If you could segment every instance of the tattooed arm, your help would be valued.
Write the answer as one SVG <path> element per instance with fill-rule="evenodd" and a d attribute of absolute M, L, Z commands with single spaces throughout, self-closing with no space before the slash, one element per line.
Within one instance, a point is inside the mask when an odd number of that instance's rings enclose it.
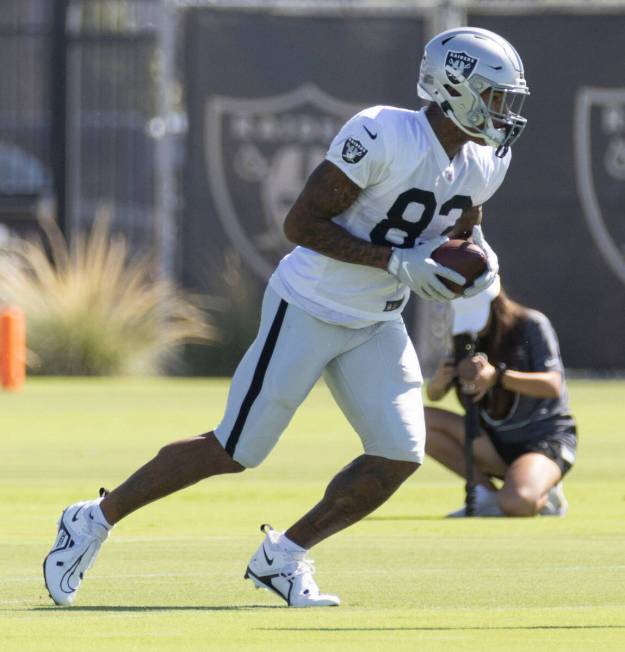
<path fill-rule="evenodd" d="M 465 210 L 457 221 L 453 228 L 448 234 L 449 238 L 471 239 L 471 241 L 482 249 L 486 255 L 487 261 L 487 265 L 486 269 L 481 276 L 477 278 L 469 288 L 465 289 L 463 296 L 468 297 L 474 296 L 491 285 L 494 282 L 499 271 L 499 266 L 498 257 L 490 245 L 485 239 L 481 228 L 482 216 L 482 206 L 476 206 Z"/>
<path fill-rule="evenodd" d="M 482 206 L 474 206 L 464 210 L 452 229 L 447 235 L 451 239 L 455 238 L 464 239 L 468 239 L 472 233 L 473 226 L 481 224 L 482 218 Z"/>
<path fill-rule="evenodd" d="M 374 244 L 352 235 L 342 227 L 333 222 L 332 218 L 342 213 L 353 204 L 362 190 L 337 167 L 329 161 L 323 161 L 311 174 L 304 188 L 287 215 L 284 225 L 285 236 L 292 242 L 341 261 L 386 269 L 391 251 L 390 247 Z"/>

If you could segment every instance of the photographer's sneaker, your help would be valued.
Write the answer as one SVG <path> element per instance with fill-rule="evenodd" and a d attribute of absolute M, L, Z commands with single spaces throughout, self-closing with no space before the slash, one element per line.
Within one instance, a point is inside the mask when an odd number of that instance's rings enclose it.
<path fill-rule="evenodd" d="M 108 536 L 110 528 L 105 525 L 101 513 L 94 513 L 94 508 L 98 507 L 106 492 L 100 489 L 100 499 L 75 503 L 64 510 L 58 523 L 57 537 L 53 546 L 43 563 L 43 570 L 45 585 L 52 600 L 58 605 L 67 606 L 73 603 L 86 571 L 92 566 L 102 544 Z"/>
<path fill-rule="evenodd" d="M 473 516 L 478 517 L 502 517 L 504 514 L 500 507 L 496 496 L 497 492 L 489 490 L 485 487 L 481 485 L 476 485 L 475 490 L 475 500 Z M 466 505 L 458 510 L 448 514 L 447 518 L 463 518 L 467 516 L 466 511 Z"/>
<path fill-rule="evenodd" d="M 549 490 L 547 501 L 539 513 L 544 516 L 565 516 L 568 510 L 568 502 L 564 494 L 562 480 Z"/>
<path fill-rule="evenodd" d="M 275 531 L 269 525 L 265 524 L 260 528 L 266 535 L 264 540 L 250 561 L 244 576 L 252 580 L 256 588 L 268 589 L 274 592 L 284 599 L 290 607 L 308 607 L 337 606 L 341 603 L 337 596 L 321 594 L 317 585 L 313 578 L 314 568 L 314 561 L 305 558 L 306 550 L 296 551 L 286 549 L 280 542 L 282 533 Z"/>

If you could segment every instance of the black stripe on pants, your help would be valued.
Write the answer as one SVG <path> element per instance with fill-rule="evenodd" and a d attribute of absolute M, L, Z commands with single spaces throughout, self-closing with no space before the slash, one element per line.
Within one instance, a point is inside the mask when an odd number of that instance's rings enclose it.
<path fill-rule="evenodd" d="M 243 401 L 234 425 L 225 447 L 228 454 L 232 457 L 252 406 L 261 391 L 265 375 L 276 344 L 279 333 L 283 323 L 286 311 L 288 305 L 286 301 L 281 300 L 260 356 L 249 388 Z"/>

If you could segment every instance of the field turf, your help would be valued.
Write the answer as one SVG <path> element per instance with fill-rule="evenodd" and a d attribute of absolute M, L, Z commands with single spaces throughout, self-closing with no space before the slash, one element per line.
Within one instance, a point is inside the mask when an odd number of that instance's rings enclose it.
<path fill-rule="evenodd" d="M 625 448 L 622 416 L 625 400 L 623 381 L 571 381 L 572 404 L 582 430 L 579 461 L 564 485 L 572 508 L 566 518 L 444 520 L 443 515 L 462 503 L 462 482 L 429 460 L 387 504 L 363 522 L 319 545 L 314 552 L 321 589 L 339 594 L 344 604 L 338 609 L 288 610 L 275 595 L 253 589 L 242 577 L 248 559 L 262 539 L 257 527 L 265 521 L 282 530 L 318 499 L 333 472 L 359 454 L 359 443 L 322 384 L 315 389 L 264 466 L 241 475 L 209 480 L 136 513 L 116 528 L 86 580 L 75 608 L 52 608 L 41 579 L 41 562 L 53 540 L 56 520 L 65 504 L 96 495 L 99 486 L 113 487 L 169 440 L 209 430 L 220 417 L 228 384 L 219 380 L 123 380 L 31 380 L 21 394 L 0 394 L 0 650 L 10 652 L 52 651 L 213 650 L 239 652 L 411 650 L 430 651 L 625 651 Z"/>

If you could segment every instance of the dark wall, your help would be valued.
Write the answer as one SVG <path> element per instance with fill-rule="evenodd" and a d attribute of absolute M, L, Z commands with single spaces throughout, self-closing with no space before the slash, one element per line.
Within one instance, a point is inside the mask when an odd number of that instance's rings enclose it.
<path fill-rule="evenodd" d="M 490 16 L 471 14 L 468 24 L 490 29 L 509 39 L 522 56 L 531 93 L 524 110 L 529 124 L 514 149 L 511 168 L 505 183 L 485 209 L 485 232 L 500 256 L 504 282 L 514 297 L 547 313 L 557 328 L 566 366 L 578 368 L 625 368 L 625 271 L 619 277 L 616 259 L 612 267 L 607 261 L 607 248 L 612 242 L 625 269 L 625 84 L 622 55 L 625 15 L 576 15 Z M 602 247 L 598 242 L 598 215 L 590 216 L 588 192 L 594 192 L 606 235 Z M 591 93 L 587 111 L 582 105 L 583 87 L 617 90 L 606 98 Z M 583 153 L 584 142 L 589 144 L 587 157 Z M 576 129 L 576 107 L 580 125 Z"/>

